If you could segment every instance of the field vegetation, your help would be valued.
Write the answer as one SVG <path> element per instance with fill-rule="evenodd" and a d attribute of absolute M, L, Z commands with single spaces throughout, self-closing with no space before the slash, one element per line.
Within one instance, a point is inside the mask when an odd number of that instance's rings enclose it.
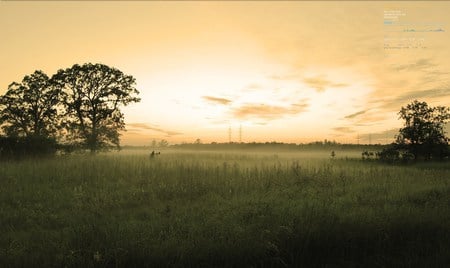
<path fill-rule="evenodd" d="M 325 151 L 281 152 L 222 151 L 206 152 L 182 150 L 167 150 L 151 159 L 147 151 L 124 150 L 118 153 L 58 156 L 46 159 L 32 159 L 2 162 L 0 166 L 0 267 L 267 267 L 444 267 L 450 263 L 450 168 L 447 162 L 421 162 L 411 165 L 389 165 L 374 161 L 360 161 L 361 153 L 337 151 L 334 159 Z"/>

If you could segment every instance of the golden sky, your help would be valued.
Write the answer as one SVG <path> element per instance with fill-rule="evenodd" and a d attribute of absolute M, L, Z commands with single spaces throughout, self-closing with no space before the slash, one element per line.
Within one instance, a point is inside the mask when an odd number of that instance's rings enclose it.
<path fill-rule="evenodd" d="M 37 70 L 42 70 L 51 76 L 59 69 L 88 62 L 107 64 L 135 77 L 142 102 L 123 108 L 127 130 L 122 137 L 122 144 L 147 145 L 153 140 L 165 139 L 172 143 L 191 142 L 198 138 L 205 142 L 227 142 L 230 127 L 233 141 L 239 141 L 239 129 L 242 125 L 242 142 L 261 141 L 304 142 L 327 139 L 342 142 L 357 142 L 358 136 L 361 143 L 391 141 L 401 123 L 396 117 L 400 107 L 416 99 L 426 101 L 432 105 L 450 105 L 450 15 L 450 2 L 383 1 L 377 2 L 304 2 L 236 1 L 164 2 L 144 1 L 130 2 L 102 1 L 90 2 L 0 1 L 0 94 L 6 92 L 8 85 Z"/>

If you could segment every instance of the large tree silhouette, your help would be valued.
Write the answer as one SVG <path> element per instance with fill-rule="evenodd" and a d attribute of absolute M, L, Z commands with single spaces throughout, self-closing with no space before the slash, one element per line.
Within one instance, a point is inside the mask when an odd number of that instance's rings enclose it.
<path fill-rule="evenodd" d="M 0 125 L 5 134 L 10 137 L 37 137 L 46 138 L 54 136 L 57 130 L 57 106 L 60 100 L 60 91 L 51 84 L 47 75 L 41 71 L 35 71 L 33 74 L 25 76 L 21 83 L 14 82 L 10 84 L 6 93 L 0 97 Z"/>
<path fill-rule="evenodd" d="M 64 70 L 59 70 L 52 78 L 53 82 L 64 92 L 63 101 L 65 105 L 65 125 L 69 141 L 83 146 L 93 152 L 113 146 L 119 146 L 119 141 L 120 131 L 125 129 L 123 112 L 119 108 L 133 102 L 138 102 L 141 100 L 136 95 L 140 93 L 134 88 L 135 80 L 132 76 L 123 74 L 120 70 L 101 64 L 94 64 L 89 63 L 81 65 L 76 64 Z"/>
<path fill-rule="evenodd" d="M 403 148 L 409 153 L 413 155 L 415 159 L 424 158 L 424 159 L 441 158 L 446 157 L 448 153 L 448 144 L 449 140 L 444 130 L 445 124 L 450 120 L 450 108 L 441 106 L 431 107 L 425 102 L 420 102 L 416 100 L 404 107 L 402 107 L 399 113 L 399 118 L 404 120 L 404 126 L 400 130 L 396 142 L 398 148 Z"/>

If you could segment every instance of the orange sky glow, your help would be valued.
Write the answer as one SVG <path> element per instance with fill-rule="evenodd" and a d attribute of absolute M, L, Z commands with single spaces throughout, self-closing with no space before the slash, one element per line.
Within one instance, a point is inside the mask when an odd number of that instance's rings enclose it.
<path fill-rule="evenodd" d="M 172 143 L 193 142 L 198 138 L 205 142 L 228 142 L 228 132 L 231 128 L 232 141 L 239 141 L 239 129 L 242 128 L 242 142 L 274 141 L 300 143 L 326 139 L 349 143 L 363 142 L 381 143 L 390 142 L 401 124 L 396 115 L 400 108 L 415 99 L 426 101 L 431 105 L 450 105 L 450 2 L 383 1 L 377 2 L 327 2 L 215 1 L 186 2 L 126 1 L 64 1 L 60 2 L 48 1 L 0 1 L 0 94 L 4 94 L 12 81 L 20 82 L 25 75 L 41 70 L 52 76 L 59 69 L 88 62 L 107 64 L 135 77 L 142 101 L 123 108 L 127 130 L 122 137 L 122 145 L 149 145 L 151 141 L 165 139 Z"/>

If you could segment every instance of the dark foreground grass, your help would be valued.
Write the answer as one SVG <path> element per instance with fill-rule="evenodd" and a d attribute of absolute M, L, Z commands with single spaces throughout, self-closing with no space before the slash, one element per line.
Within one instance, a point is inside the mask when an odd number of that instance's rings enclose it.
<path fill-rule="evenodd" d="M 390 166 L 366 162 L 310 158 L 293 154 L 282 155 L 231 153 L 170 153 L 151 160 L 147 155 L 111 155 L 61 157 L 39 161 L 2 162 L 0 168 L 0 267 L 245 267 L 447 267 L 450 262 L 450 171 L 448 163 L 412 166 Z"/>

